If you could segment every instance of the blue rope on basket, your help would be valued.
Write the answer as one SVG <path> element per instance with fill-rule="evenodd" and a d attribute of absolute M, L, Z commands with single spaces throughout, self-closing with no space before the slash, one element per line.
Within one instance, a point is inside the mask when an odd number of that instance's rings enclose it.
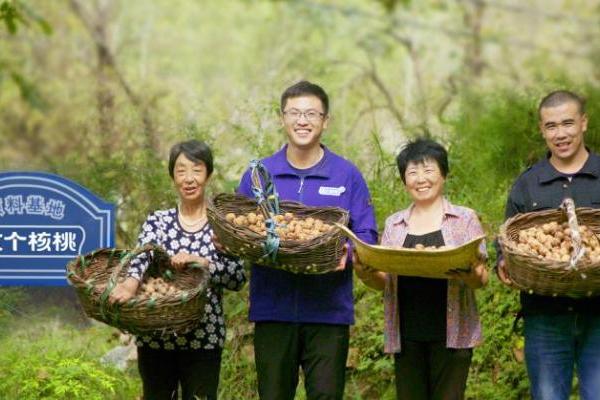
<path fill-rule="evenodd" d="M 253 159 L 250 163 L 252 186 L 252 191 L 257 202 L 265 218 L 266 238 L 263 244 L 264 257 L 272 262 L 276 262 L 277 253 L 279 248 L 280 240 L 279 236 L 275 230 L 277 224 L 273 218 L 275 215 L 279 214 L 279 197 L 272 179 L 271 175 L 261 161 Z"/>

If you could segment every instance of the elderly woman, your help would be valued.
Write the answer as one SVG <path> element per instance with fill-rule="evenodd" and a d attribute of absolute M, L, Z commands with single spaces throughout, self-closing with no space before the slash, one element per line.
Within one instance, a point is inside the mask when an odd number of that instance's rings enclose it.
<path fill-rule="evenodd" d="M 449 279 L 437 279 L 399 276 L 376 271 L 358 262 L 355 266 L 357 274 L 366 285 L 384 292 L 385 326 L 385 352 L 394 354 L 397 398 L 413 400 L 420 399 L 463 399 L 473 349 L 481 340 L 481 332 L 474 291 L 487 283 L 488 275 L 484 265 L 485 245 L 481 244 L 481 260 L 474 264 L 468 273 L 458 269 L 449 273 Z M 448 170 L 447 152 L 442 146 L 431 140 L 419 139 L 405 146 L 396 159 L 400 175 L 413 202 L 408 208 L 387 217 L 381 245 L 413 248 L 418 245 L 429 246 L 458 246 L 482 234 L 483 230 L 474 210 L 452 204 L 443 196 L 444 185 Z"/>
<path fill-rule="evenodd" d="M 222 304 L 223 288 L 239 291 L 246 281 L 241 261 L 218 253 L 212 241 L 213 232 L 206 219 L 206 207 L 205 190 L 213 171 L 213 157 L 210 148 L 203 142 L 192 140 L 176 144 L 171 148 L 168 167 L 180 203 L 174 208 L 156 211 L 148 217 L 142 227 L 138 245 L 153 243 L 163 247 L 171 257 L 171 263 L 175 269 L 185 268 L 188 263 L 196 263 L 210 270 L 211 284 L 206 293 L 207 300 L 201 322 L 192 330 L 184 334 L 164 336 L 157 334 L 138 337 L 136 341 L 138 348 L 138 367 L 143 383 L 144 400 L 176 399 L 179 383 L 182 388 L 182 399 L 205 398 L 216 400 L 223 344 L 225 340 L 225 328 Z M 115 288 L 111 295 L 111 301 L 122 303 L 134 296 L 149 262 L 149 255 L 142 255 L 132 261 L 129 271 L 129 277 Z"/>

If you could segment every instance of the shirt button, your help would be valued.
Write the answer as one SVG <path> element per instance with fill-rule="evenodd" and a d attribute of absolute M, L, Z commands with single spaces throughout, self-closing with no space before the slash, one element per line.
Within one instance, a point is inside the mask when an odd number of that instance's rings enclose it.
<path fill-rule="evenodd" d="M 567 183 L 563 184 L 563 188 L 567 188 L 569 186 L 566 184 Z"/>
<path fill-rule="evenodd" d="M 534 207 L 538 206 L 537 205 L 537 203 L 535 202 L 531 205 Z"/>
<path fill-rule="evenodd" d="M 568 311 L 572 312 L 573 311 L 573 307 L 568 307 Z"/>

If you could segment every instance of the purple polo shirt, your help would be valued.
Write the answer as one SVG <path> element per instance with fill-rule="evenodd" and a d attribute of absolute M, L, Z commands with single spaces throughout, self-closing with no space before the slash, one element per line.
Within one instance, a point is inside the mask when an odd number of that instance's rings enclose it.
<path fill-rule="evenodd" d="M 296 274 L 267 267 L 253 266 L 250 283 L 250 302 L 249 319 L 254 322 L 261 321 L 277 321 L 303 323 L 354 324 L 354 311 L 352 289 L 352 269 L 349 261 L 344 271 L 315 275 Z M 357 168 L 349 161 L 333 153 L 323 146 L 325 157 L 316 165 L 306 170 L 299 170 L 291 166 L 286 159 L 286 146 L 262 162 L 271 174 L 280 199 L 297 201 L 310 206 L 336 206 L 348 210 L 350 215 L 350 227 L 357 236 L 366 242 L 373 244 L 377 242 L 377 230 L 374 212 L 366 182 Z M 250 173 L 248 169 L 242 178 L 237 192 L 252 198 Z"/>

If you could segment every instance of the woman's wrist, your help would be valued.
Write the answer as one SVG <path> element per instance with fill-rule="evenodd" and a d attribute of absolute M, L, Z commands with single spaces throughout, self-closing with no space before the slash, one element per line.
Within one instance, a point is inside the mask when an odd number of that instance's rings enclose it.
<path fill-rule="evenodd" d="M 364 282 L 372 282 L 374 277 L 372 272 L 365 272 L 361 275 L 363 276 L 359 275 L 359 278 Z"/>

